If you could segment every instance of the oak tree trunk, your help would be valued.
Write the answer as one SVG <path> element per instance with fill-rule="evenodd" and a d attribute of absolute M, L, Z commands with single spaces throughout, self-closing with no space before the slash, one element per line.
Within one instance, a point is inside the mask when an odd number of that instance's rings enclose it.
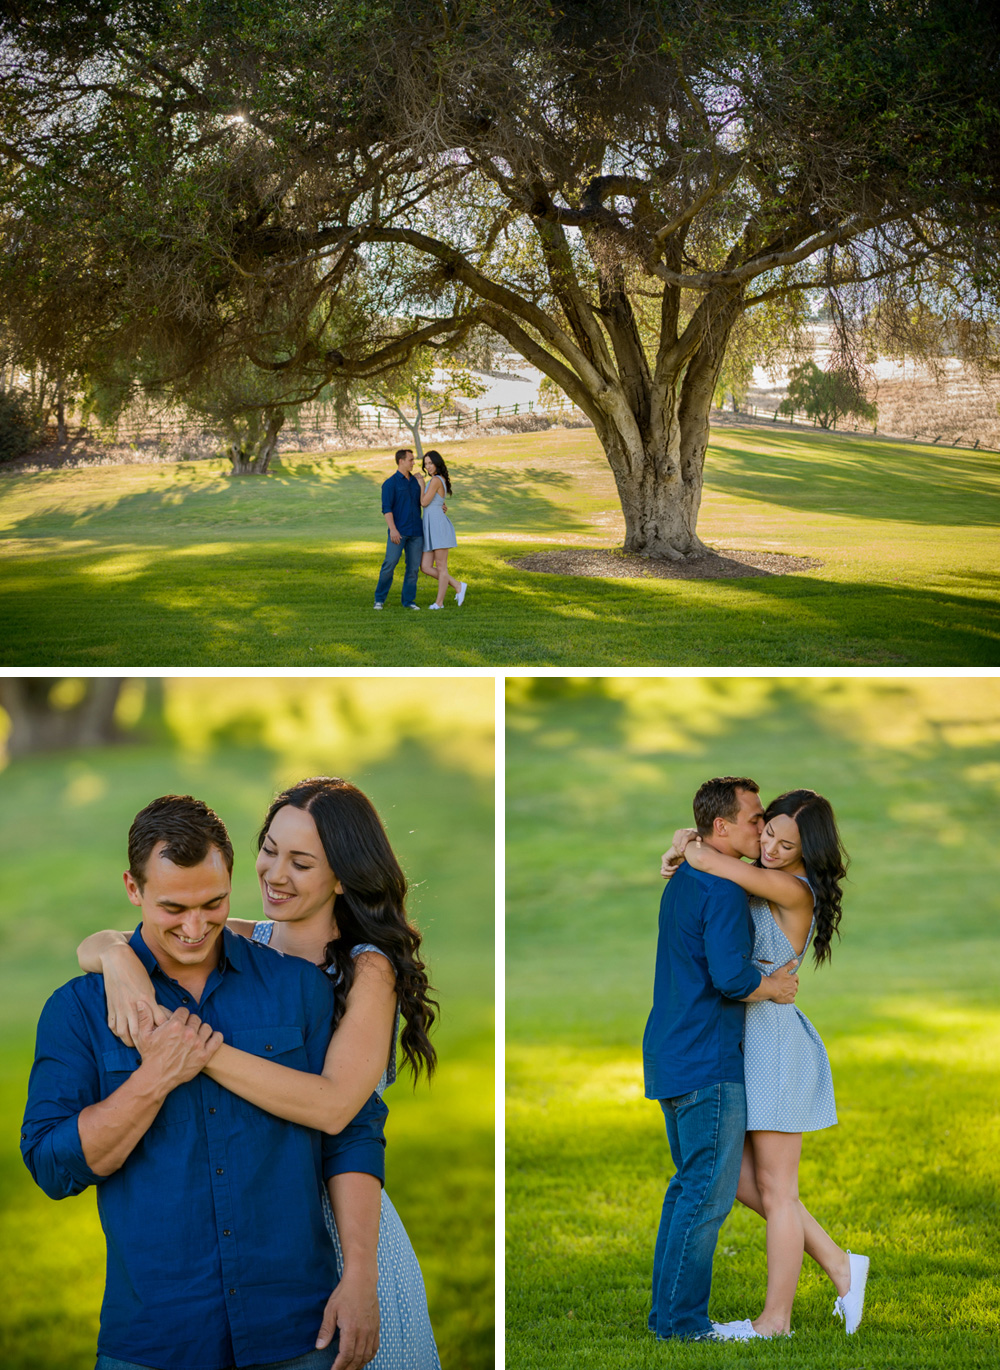
<path fill-rule="evenodd" d="M 232 437 L 228 445 L 227 454 L 231 462 L 231 475 L 267 474 L 271 457 L 276 449 L 278 436 L 285 420 L 284 410 L 268 410 L 265 416 L 266 421 L 263 433 L 254 447 L 245 445 Z"/>
<path fill-rule="evenodd" d="M 84 693 L 78 702 L 69 707 L 60 707 L 52 693 L 59 679 L 14 678 L 0 679 L 0 703 L 9 716 L 11 728 L 7 741 L 8 755 L 12 758 L 31 753 L 105 744 L 119 740 L 114 718 L 115 708 L 123 683 L 123 678 L 97 678 L 86 681 Z"/>

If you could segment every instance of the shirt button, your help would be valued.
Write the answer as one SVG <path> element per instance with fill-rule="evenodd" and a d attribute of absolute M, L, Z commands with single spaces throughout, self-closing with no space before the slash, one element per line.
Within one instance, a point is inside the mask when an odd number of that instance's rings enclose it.
<path fill-rule="evenodd" d="M 190 1002 L 189 998 L 185 996 L 181 999 L 182 1004 L 187 1004 Z"/>
<path fill-rule="evenodd" d="M 218 1175 L 222 1175 L 224 1172 L 223 1168 L 217 1168 L 216 1172 L 217 1174 Z"/>
<path fill-rule="evenodd" d="M 214 1106 L 213 1106 L 208 1109 L 210 1114 L 215 1114 L 217 1110 Z"/>
<path fill-rule="evenodd" d="M 236 1290 L 235 1288 L 230 1288 L 228 1292 L 229 1292 L 230 1295 L 235 1295 L 237 1291 Z"/>
<path fill-rule="evenodd" d="M 224 1229 L 223 1231 L 223 1235 L 227 1236 L 231 1235 L 231 1233 L 229 1229 Z"/>
<path fill-rule="evenodd" d="M 267 1052 L 268 1051 L 272 1051 L 274 1049 L 273 1048 L 271 1044 L 267 1044 L 265 1048 Z"/>

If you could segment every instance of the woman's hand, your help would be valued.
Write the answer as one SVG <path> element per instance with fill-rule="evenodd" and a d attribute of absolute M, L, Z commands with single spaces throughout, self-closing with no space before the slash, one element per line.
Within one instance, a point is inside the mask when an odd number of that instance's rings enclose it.
<path fill-rule="evenodd" d="M 668 881 L 678 870 L 683 860 L 683 854 L 672 845 L 662 856 L 660 873 L 663 879 Z"/>
<path fill-rule="evenodd" d="M 687 841 L 684 848 L 684 858 L 693 869 L 702 870 L 707 869 L 705 858 L 705 850 L 701 838 L 695 833 L 692 840 Z"/>
<path fill-rule="evenodd" d="M 683 855 L 689 843 L 698 838 L 698 833 L 696 828 L 681 828 L 676 830 L 672 838 L 672 847 L 676 849 L 679 854 Z"/>
<path fill-rule="evenodd" d="M 359 1370 L 375 1357 L 379 1347 L 380 1319 L 377 1287 L 378 1281 L 377 1265 L 373 1262 L 364 1269 L 344 1270 L 341 1279 L 328 1300 L 316 1344 L 318 1350 L 328 1346 L 338 1328 L 340 1332 L 339 1352 L 331 1370 Z"/>
<path fill-rule="evenodd" d="M 170 1014 L 156 1001 L 154 988 L 147 972 L 131 948 L 123 944 L 106 949 L 102 954 L 101 960 L 108 1014 L 107 1019 L 110 1029 L 126 1046 L 137 1047 L 140 1030 L 139 1007 L 143 1004 L 151 1016 L 155 1026 L 159 1027 L 168 1021 Z"/>

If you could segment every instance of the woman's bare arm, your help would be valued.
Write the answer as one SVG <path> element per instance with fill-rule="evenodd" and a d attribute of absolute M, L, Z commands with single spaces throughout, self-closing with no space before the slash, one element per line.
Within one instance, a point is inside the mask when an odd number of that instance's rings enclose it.
<path fill-rule="evenodd" d="M 363 1173 L 349 1172 L 329 1178 L 327 1186 L 343 1254 L 341 1279 L 327 1303 L 317 1345 L 326 1346 L 336 1330 L 340 1329 L 340 1350 L 333 1369 L 364 1366 L 378 1351 L 380 1324 L 377 1253 L 381 1201 L 381 1183 L 376 1177 Z"/>
<path fill-rule="evenodd" d="M 328 1046 L 322 1074 L 318 1076 L 292 1069 L 224 1044 L 213 1056 L 206 1071 L 219 1084 L 274 1115 L 336 1135 L 351 1121 L 374 1091 L 388 1062 L 396 1011 L 395 973 L 387 959 L 378 953 L 368 952 L 358 955 L 353 985 L 347 997 L 345 1012 Z"/>
<path fill-rule="evenodd" d="M 782 911 L 794 914 L 812 910 L 812 896 L 808 886 L 795 876 L 784 870 L 767 870 L 747 863 L 736 857 L 729 856 L 696 839 L 687 844 L 684 850 L 684 857 L 694 868 L 732 881 L 751 894 L 766 900 Z"/>
<path fill-rule="evenodd" d="M 420 498 L 420 502 L 423 507 L 430 506 L 439 488 L 442 495 L 444 492 L 443 483 L 438 476 L 435 475 L 428 481 Z"/>
<path fill-rule="evenodd" d="M 104 979 L 108 1026 L 126 1046 L 138 1047 L 139 1007 L 144 1004 L 151 1014 L 155 1027 L 164 1024 L 171 1015 L 156 1000 L 154 987 L 145 968 L 130 946 L 131 933 L 126 931 L 102 930 L 86 938 L 77 949 L 78 963 L 84 971 L 103 974 Z"/>

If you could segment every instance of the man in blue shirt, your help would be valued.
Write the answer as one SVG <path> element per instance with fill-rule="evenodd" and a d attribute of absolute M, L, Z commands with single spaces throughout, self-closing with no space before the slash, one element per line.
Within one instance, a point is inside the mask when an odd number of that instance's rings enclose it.
<path fill-rule="evenodd" d="M 382 484 L 382 510 L 388 529 L 386 554 L 375 591 L 374 609 L 381 611 L 390 590 L 395 569 L 401 556 L 405 554 L 405 569 L 401 597 L 403 608 L 418 609 L 415 599 L 420 563 L 423 552 L 423 534 L 420 499 L 423 487 L 419 479 L 413 475 L 414 453 L 409 449 L 399 449 L 396 454 L 396 472 Z"/>
<path fill-rule="evenodd" d="M 227 1091 L 201 1072 L 222 1041 L 296 1069 L 319 1074 L 331 1034 L 332 992 L 328 977 L 305 960 L 283 956 L 227 931 L 233 850 L 223 823 L 204 803 L 168 795 L 140 812 L 130 832 L 127 890 L 143 919 L 130 940 L 170 1016 L 157 1027 L 144 1005 L 137 1049 L 124 1046 L 108 1027 L 103 976 L 86 974 L 57 989 L 42 1012 L 21 1140 L 22 1154 L 37 1183 L 54 1199 L 75 1195 L 93 1183 L 107 1244 L 106 1280 L 96 1370 L 230 1370 L 234 1367 L 331 1370 L 355 1370 L 374 1354 L 377 1330 L 331 1336 L 341 1308 L 334 1248 L 324 1224 L 320 1192 L 325 1179 L 349 1173 L 379 1196 L 384 1170 L 383 1104 L 375 1095 L 343 1132 L 330 1137 L 278 1118 Z M 379 1204 L 362 1203 L 371 1231 L 361 1233 L 353 1211 L 344 1225 L 344 1287 L 359 1252 L 374 1252 Z"/>
<path fill-rule="evenodd" d="M 666 1191 L 654 1253 L 652 1309 L 648 1325 L 659 1339 L 725 1340 L 728 1331 L 710 1322 L 707 1312 L 714 1252 L 720 1228 L 735 1201 L 746 1127 L 743 1051 L 744 1003 L 764 999 L 792 1002 L 798 978 L 783 968 L 766 978 L 752 965 L 753 929 L 746 893 L 734 883 L 682 865 L 661 898 L 653 1003 L 643 1039 L 645 1095 L 661 1103 L 675 1172 Z M 724 777 L 705 782 L 694 797 L 694 819 L 703 842 L 730 856 L 758 858 L 763 818 L 757 784 L 746 778 Z"/>

